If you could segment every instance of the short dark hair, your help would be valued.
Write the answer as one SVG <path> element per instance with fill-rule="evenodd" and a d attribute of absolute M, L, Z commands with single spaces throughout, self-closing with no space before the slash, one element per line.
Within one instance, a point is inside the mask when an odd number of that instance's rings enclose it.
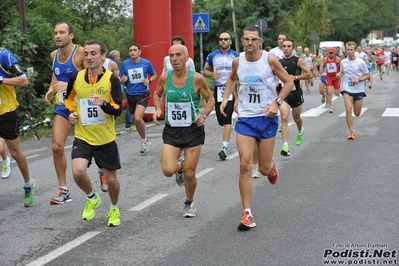
<path fill-rule="evenodd" d="M 171 42 L 173 46 L 173 42 L 176 41 L 180 41 L 182 45 L 185 45 L 185 39 L 181 36 L 177 35 L 173 37 Z"/>
<path fill-rule="evenodd" d="M 288 41 L 292 42 L 292 47 L 294 48 L 295 45 L 294 40 L 288 38 L 284 39 L 283 43 L 284 41 Z"/>
<path fill-rule="evenodd" d="M 86 41 L 85 46 L 88 45 L 96 45 L 96 44 L 100 46 L 100 49 L 101 55 L 107 52 L 107 49 L 105 44 L 98 40 L 94 39 L 92 40 Z"/>
<path fill-rule="evenodd" d="M 68 22 L 60 22 L 55 25 L 57 26 L 61 24 L 66 24 L 68 26 L 68 30 L 69 34 L 74 33 L 74 30 L 72 25 Z"/>
<path fill-rule="evenodd" d="M 139 44 L 134 42 L 130 45 L 129 45 L 128 49 L 129 48 L 132 46 L 135 46 L 139 49 L 137 50 L 141 50 L 141 48 Z"/>
<path fill-rule="evenodd" d="M 285 32 L 281 32 L 277 35 L 280 36 L 278 35 L 283 35 L 287 37 L 284 39 L 288 39 L 289 38 L 287 34 Z"/>
<path fill-rule="evenodd" d="M 261 37 L 262 37 L 262 32 L 258 27 L 253 25 L 248 25 L 250 26 L 246 26 L 242 31 L 242 33 L 243 35 L 245 31 L 256 31 L 258 32 L 258 36 Z"/>

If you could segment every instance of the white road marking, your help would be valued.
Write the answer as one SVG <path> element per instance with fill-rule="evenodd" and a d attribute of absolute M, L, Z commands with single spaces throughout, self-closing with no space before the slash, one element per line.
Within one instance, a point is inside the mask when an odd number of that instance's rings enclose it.
<path fill-rule="evenodd" d="M 362 108 L 361 112 L 359 116 L 360 116 L 369 108 Z M 345 117 L 346 115 L 346 113 L 344 112 L 340 114 L 339 117 Z M 352 117 L 355 117 L 354 113 L 352 111 Z"/>
<path fill-rule="evenodd" d="M 78 237 L 70 242 L 52 251 L 46 255 L 39 258 L 33 261 L 26 265 L 27 266 L 40 266 L 44 265 L 48 263 L 67 252 L 78 246 L 97 235 L 103 231 L 93 231 L 91 232 L 87 232 L 87 233 L 83 235 Z"/>
<path fill-rule="evenodd" d="M 302 113 L 301 116 L 302 117 L 317 117 L 327 111 L 329 110 L 326 108 L 312 108 L 307 111 Z"/>
<path fill-rule="evenodd" d="M 139 211 L 147 207 L 152 204 L 168 195 L 169 194 L 158 194 L 153 197 L 141 203 L 130 209 L 128 210 L 131 211 Z"/>
<path fill-rule="evenodd" d="M 200 172 L 196 174 L 197 179 L 198 178 L 213 170 L 215 168 L 206 168 L 204 169 Z"/>
<path fill-rule="evenodd" d="M 382 117 L 399 117 L 399 108 L 386 108 L 386 109 L 382 115 Z"/>

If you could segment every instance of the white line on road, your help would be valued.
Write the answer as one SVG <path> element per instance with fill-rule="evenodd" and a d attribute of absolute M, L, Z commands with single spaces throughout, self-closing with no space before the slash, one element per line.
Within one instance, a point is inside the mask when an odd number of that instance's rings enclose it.
<path fill-rule="evenodd" d="M 131 211 L 139 211 L 147 207 L 152 204 L 168 195 L 169 194 L 157 194 L 157 195 L 141 203 L 130 209 L 128 210 Z"/>
<path fill-rule="evenodd" d="M 360 116 L 369 108 L 363 108 L 362 107 L 361 112 L 359 116 Z M 339 117 L 345 117 L 346 116 L 346 112 L 344 112 L 340 114 Z M 352 117 L 355 117 L 355 115 L 352 110 Z"/>
<path fill-rule="evenodd" d="M 200 172 L 196 174 L 197 179 L 198 178 L 213 170 L 215 168 L 206 168 Z"/>
<path fill-rule="evenodd" d="M 44 265 L 76 247 L 80 245 L 88 240 L 102 232 L 100 231 L 93 231 L 85 234 L 66 244 L 58 248 L 44 256 L 39 258 L 35 260 L 25 266 L 40 266 Z"/>

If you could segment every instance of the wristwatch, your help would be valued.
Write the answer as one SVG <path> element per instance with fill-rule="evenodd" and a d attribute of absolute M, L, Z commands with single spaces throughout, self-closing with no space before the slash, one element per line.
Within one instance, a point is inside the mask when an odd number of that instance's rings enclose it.
<path fill-rule="evenodd" d="M 207 117 L 207 115 L 203 113 L 200 114 L 203 116 L 204 119 L 208 118 Z"/>
<path fill-rule="evenodd" d="M 277 98 L 276 101 L 279 107 L 280 105 L 281 107 L 281 105 L 283 102 L 284 101 L 280 98 Z"/>
<path fill-rule="evenodd" d="M 298 80 L 298 76 L 295 76 L 295 79 Z"/>
<path fill-rule="evenodd" d="M 4 79 L 4 77 L 2 76 L 0 76 L 0 83 L 1 85 Z"/>

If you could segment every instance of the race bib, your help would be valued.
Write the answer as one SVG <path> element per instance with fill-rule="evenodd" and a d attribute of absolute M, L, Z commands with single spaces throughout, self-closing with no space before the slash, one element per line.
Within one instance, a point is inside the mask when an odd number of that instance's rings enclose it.
<path fill-rule="evenodd" d="M 80 119 L 83 125 L 91 125 L 102 124 L 106 123 L 106 121 L 105 114 L 101 108 L 93 103 L 94 98 L 87 98 L 83 99 L 80 99 Z"/>
<path fill-rule="evenodd" d="M 68 91 L 61 91 L 59 92 L 58 93 L 58 99 L 61 104 L 64 104 L 64 100 L 66 96 L 67 92 Z"/>
<path fill-rule="evenodd" d="M 192 123 L 191 103 L 189 102 L 178 103 L 168 102 L 168 119 L 170 126 L 175 127 L 189 127 Z"/>
<path fill-rule="evenodd" d="M 217 89 L 217 102 L 222 102 L 224 95 L 225 91 L 225 87 L 221 86 L 218 86 Z M 231 93 L 228 99 L 228 101 L 229 101 L 233 100 L 233 96 Z"/>
<path fill-rule="evenodd" d="M 143 68 L 135 68 L 133 69 L 129 69 L 128 72 L 129 80 L 131 84 L 133 84 L 143 82 L 144 78 L 145 79 L 144 75 Z"/>
<path fill-rule="evenodd" d="M 349 83 L 347 83 L 349 87 L 353 87 L 357 84 L 354 84 L 352 79 L 350 78 L 349 77 L 347 82 Z"/>
<path fill-rule="evenodd" d="M 248 109 L 256 111 L 263 110 L 266 108 L 266 103 L 267 95 L 265 86 L 244 86 L 242 89 L 242 101 L 245 108 Z"/>
<path fill-rule="evenodd" d="M 327 63 L 327 72 L 330 73 L 336 73 L 337 71 L 337 67 L 335 63 Z"/>

